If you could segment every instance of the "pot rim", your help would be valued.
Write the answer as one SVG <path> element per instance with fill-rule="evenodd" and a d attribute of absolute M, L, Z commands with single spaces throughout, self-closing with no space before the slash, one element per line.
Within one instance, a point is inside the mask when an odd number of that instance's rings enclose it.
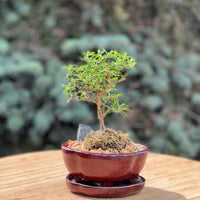
<path fill-rule="evenodd" d="M 92 155 L 102 157 L 109 157 L 107 156 L 116 157 L 132 156 L 142 154 L 144 154 L 149 152 L 149 148 L 148 147 L 144 145 L 142 145 L 146 147 L 143 151 L 139 151 L 134 153 L 118 154 L 105 154 L 105 153 L 103 154 L 97 153 L 86 151 L 75 150 L 68 147 L 67 146 L 68 142 L 67 141 L 65 142 L 61 145 L 61 149 L 64 150 L 65 150 L 77 153 L 88 155 Z"/>

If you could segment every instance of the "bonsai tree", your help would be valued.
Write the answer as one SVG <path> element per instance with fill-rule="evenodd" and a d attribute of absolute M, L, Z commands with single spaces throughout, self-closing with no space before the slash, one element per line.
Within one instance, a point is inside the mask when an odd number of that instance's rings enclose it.
<path fill-rule="evenodd" d="M 127 105 L 119 102 L 120 93 L 117 93 L 116 84 L 125 80 L 127 74 L 124 74 L 124 68 L 134 68 L 136 63 L 134 59 L 125 53 L 121 54 L 116 51 L 107 51 L 104 49 L 102 50 L 98 50 L 97 53 L 88 51 L 83 54 L 82 60 L 86 63 L 80 66 L 70 65 L 66 67 L 68 71 L 67 74 L 67 84 L 63 86 L 66 88 L 64 92 L 69 100 L 92 102 L 97 105 L 97 114 L 100 125 L 100 130 L 104 131 L 106 128 L 104 123 L 104 119 L 106 115 L 113 112 L 118 113 L 125 114 L 129 110 Z"/>

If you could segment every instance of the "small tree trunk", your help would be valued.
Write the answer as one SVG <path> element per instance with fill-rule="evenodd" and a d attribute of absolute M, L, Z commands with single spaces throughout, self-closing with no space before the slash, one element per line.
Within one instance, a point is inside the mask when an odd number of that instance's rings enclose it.
<path fill-rule="evenodd" d="M 105 129 L 106 131 L 105 123 L 104 125 L 104 120 L 103 119 L 99 119 L 100 126 L 100 130 L 104 131 Z"/>
<path fill-rule="evenodd" d="M 104 122 L 104 118 L 101 108 L 101 94 L 97 94 L 97 112 L 98 118 L 100 125 L 100 130 L 104 131 L 106 128 Z"/>

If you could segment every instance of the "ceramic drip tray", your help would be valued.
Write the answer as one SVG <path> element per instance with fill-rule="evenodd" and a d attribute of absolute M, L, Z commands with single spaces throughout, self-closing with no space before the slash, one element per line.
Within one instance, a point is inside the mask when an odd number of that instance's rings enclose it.
<path fill-rule="evenodd" d="M 141 176 L 137 176 L 136 178 L 130 179 L 123 181 L 119 182 L 115 182 L 111 184 L 108 186 L 102 186 L 102 183 L 95 182 L 93 181 L 89 181 L 82 178 L 79 178 L 75 177 L 71 174 L 69 174 L 66 178 L 66 183 L 69 188 L 72 192 L 77 193 L 84 195 L 98 197 L 116 197 L 125 196 L 138 193 L 139 192 L 143 189 L 145 183 L 145 179 Z"/>

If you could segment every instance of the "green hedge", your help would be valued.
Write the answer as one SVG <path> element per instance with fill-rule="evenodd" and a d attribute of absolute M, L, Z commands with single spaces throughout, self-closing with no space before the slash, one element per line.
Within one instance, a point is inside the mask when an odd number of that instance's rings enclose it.
<path fill-rule="evenodd" d="M 0 58 L 0 95 L 1 99 L 0 104 L 0 136 L 1 138 L 0 143 L 1 155 L 9 154 L 17 152 L 21 152 L 30 150 L 46 148 L 56 148 L 71 135 L 72 139 L 75 137 L 74 132 L 71 127 L 79 124 L 80 123 L 91 123 L 93 120 L 93 115 L 86 104 L 75 102 L 69 105 L 66 98 L 63 93 L 63 89 L 62 85 L 65 79 L 65 73 L 63 69 L 63 64 L 55 60 L 50 59 L 45 60 L 35 55 L 28 55 L 17 53 L 13 51 L 8 51 L 9 47 L 9 43 L 1 38 L 1 43 L 0 47 L 1 51 Z"/>

